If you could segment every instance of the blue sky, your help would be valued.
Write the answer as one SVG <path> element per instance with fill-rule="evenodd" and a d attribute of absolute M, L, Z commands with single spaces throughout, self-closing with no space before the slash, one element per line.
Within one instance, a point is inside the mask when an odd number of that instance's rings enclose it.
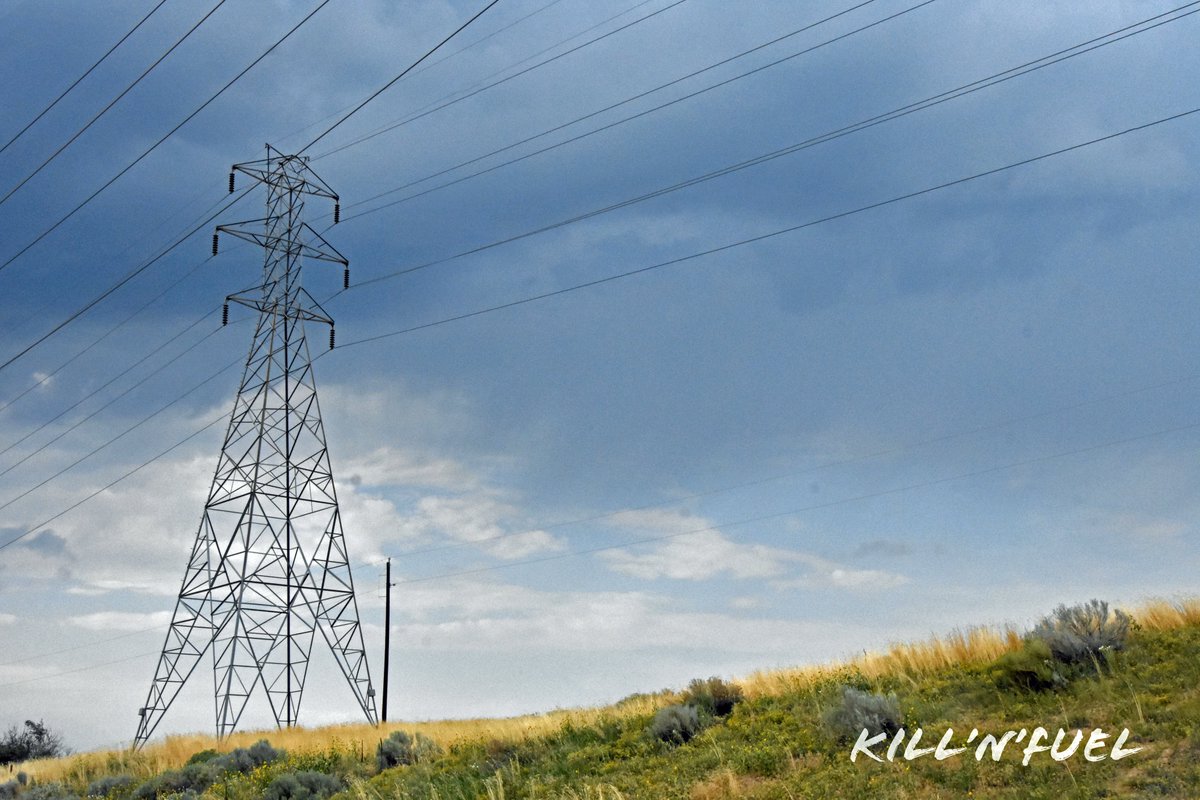
<path fill-rule="evenodd" d="M 351 262 L 353 288 L 329 300 L 340 347 L 317 361 L 317 379 L 377 684 L 382 658 L 381 559 L 394 557 L 393 719 L 505 714 L 608 701 L 706 676 L 824 660 L 968 624 L 1030 622 L 1059 603 L 1099 597 L 1122 603 L 1195 592 L 1197 396 L 1197 113 L 861 213 L 843 214 L 1195 110 L 1197 16 L 1186 16 L 1000 84 L 725 175 L 600 214 L 594 212 L 894 111 L 1173 10 L 1166 2 L 785 2 L 502 0 L 455 40 L 308 150 L 312 166 L 342 197 L 343 222 L 324 234 Z M 79 749 L 131 739 L 219 450 L 222 424 L 251 333 L 244 308 L 220 329 L 221 299 L 256 282 L 261 255 L 230 240 L 209 260 L 209 225 L 0 372 L 0 545 L 0 595 L 0 704 L 16 721 L 42 717 Z M 0 271 L 0 361 L 7 361 L 201 222 L 224 201 L 229 164 L 263 157 L 263 142 L 297 151 L 476 12 L 482 3 L 335 1 L 77 214 Z M 0 206 L 0 261 L 9 259 L 157 141 L 318 4 L 229 0 L 99 121 Z M 153 4 L 55 0 L 0 7 L 0 143 L 7 141 L 138 21 Z M 0 157 L 0 197 L 25 178 L 213 6 L 172 0 Z M 354 718 L 354 704 L 329 658 L 316 657 L 301 718 L 306 724 Z M 158 732 L 211 729 L 209 679 L 199 671 Z M 391 334 L 667 262 L 656 270 L 402 334 Z M 338 269 L 310 264 L 304 283 L 320 299 L 338 293 Z M 261 191 L 215 221 L 261 217 Z M 325 231 L 333 209 L 312 200 L 310 224 Z M 584 215 L 588 218 L 466 255 L 462 254 Z M 266 705 L 252 705 L 246 723 L 268 725 Z M 723 250 L 728 245 L 813 222 L 805 228 Z"/>

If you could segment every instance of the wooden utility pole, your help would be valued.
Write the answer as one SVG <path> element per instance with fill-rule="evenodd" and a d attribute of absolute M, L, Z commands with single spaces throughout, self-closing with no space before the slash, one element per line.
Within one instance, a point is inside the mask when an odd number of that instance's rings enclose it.
<path fill-rule="evenodd" d="M 393 586 L 391 578 L 391 561 L 389 557 L 386 562 L 385 579 L 386 592 L 385 611 L 385 625 L 383 670 L 381 716 L 381 721 L 386 723 L 388 716 L 388 699 L 389 677 L 390 643 L 391 590 Z"/>

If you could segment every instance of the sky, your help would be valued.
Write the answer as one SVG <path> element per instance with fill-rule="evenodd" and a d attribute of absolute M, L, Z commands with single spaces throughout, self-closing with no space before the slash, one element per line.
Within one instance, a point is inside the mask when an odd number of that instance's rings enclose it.
<path fill-rule="evenodd" d="M 229 165 L 264 157 L 264 143 L 304 156 L 341 198 L 341 223 L 319 197 L 306 202 L 306 221 L 351 261 L 351 288 L 343 293 L 337 266 L 307 263 L 302 280 L 337 322 L 338 348 L 326 353 L 324 328 L 308 330 L 372 673 L 381 685 L 384 560 L 393 559 L 391 719 L 498 716 L 607 702 L 704 677 L 826 661 L 977 624 L 1028 626 L 1060 604 L 1099 598 L 1123 605 L 1196 594 L 1200 372 L 1196 369 L 1200 191 L 1198 4 L 932 1 L 501 0 L 406 76 L 355 109 L 485 6 L 458 0 L 331 0 L 233 84 L 228 83 L 319 5 L 318 0 L 227 0 L 125 94 L 121 93 L 218 3 L 169 0 L 29 129 L 13 138 L 156 5 L 148 1 L 12 0 L 0 6 L 0 673 L 0 726 L 41 718 L 77 749 L 127 745 L 133 738 L 209 487 L 252 329 L 251 311 L 236 305 L 222 328 L 221 301 L 260 277 L 262 253 L 228 238 L 211 258 L 211 227 L 264 215 L 261 187 L 226 209 Z M 316 647 L 300 722 L 354 721 L 361 714 L 329 654 Z M 202 663 L 155 734 L 213 729 L 211 681 Z M 259 697 L 242 727 L 268 727 L 273 720 Z"/>

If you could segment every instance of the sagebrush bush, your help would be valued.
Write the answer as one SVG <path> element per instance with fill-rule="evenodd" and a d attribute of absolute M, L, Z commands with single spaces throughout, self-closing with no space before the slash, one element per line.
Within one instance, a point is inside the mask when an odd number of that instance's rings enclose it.
<path fill-rule="evenodd" d="M 274 748 L 266 739 L 260 739 L 248 748 L 237 748 L 227 753 L 206 760 L 200 764 L 208 767 L 217 773 L 239 772 L 247 775 L 256 768 L 281 759 L 286 756 L 286 751 Z"/>
<path fill-rule="evenodd" d="M 377 752 L 377 765 L 380 770 L 429 760 L 441 754 L 441 748 L 432 740 L 419 733 L 411 735 L 404 731 L 394 731 L 387 739 L 380 742 Z"/>
<path fill-rule="evenodd" d="M 855 740 L 865 728 L 871 736 L 882 732 L 890 736 L 896 733 L 903 725 L 903 719 L 898 699 L 894 693 L 884 694 L 866 692 L 849 686 L 844 686 L 839 701 L 825 711 L 822 717 L 822 725 L 839 740 Z"/>
<path fill-rule="evenodd" d="M 316 771 L 302 771 L 293 773 L 285 773 L 274 778 L 264 791 L 263 796 L 264 800 L 322 800 L 344 789 L 344 783 L 337 777 Z"/>
<path fill-rule="evenodd" d="M 1043 619 L 1030 633 L 1030 638 L 1040 640 L 1046 644 L 1054 658 L 1066 664 L 1077 664 L 1094 662 L 1098 665 L 1102 663 L 1106 652 L 1124 649 L 1131 622 L 1129 615 L 1119 610 L 1110 610 L 1107 602 L 1094 599 L 1087 603 L 1071 606 L 1061 605 L 1049 616 Z"/>
<path fill-rule="evenodd" d="M 724 717 L 731 713 L 736 704 L 744 700 L 744 694 L 740 686 L 725 681 L 716 676 L 705 679 L 693 679 L 683 694 L 683 702 L 705 711 L 716 717 Z"/>
<path fill-rule="evenodd" d="M 680 744 L 686 743 L 698 733 L 702 728 L 698 712 L 695 707 L 690 705 L 670 705 L 659 710 L 655 715 L 649 727 L 650 734 L 655 738 L 666 742 Z"/>
<path fill-rule="evenodd" d="M 120 775 L 107 775 L 91 782 L 86 791 L 87 797 L 108 797 L 114 794 L 126 794 L 136 781 L 131 775 L 122 774 Z"/>
<path fill-rule="evenodd" d="M 62 783 L 53 782 L 31 786 L 20 795 L 21 800 L 79 800 L 78 796 Z"/>
<path fill-rule="evenodd" d="M 22 786 L 15 779 L 4 783 L 0 783 L 0 800 L 11 800 L 16 797 Z"/>
<path fill-rule="evenodd" d="M 215 760 L 205 763 L 189 764 L 178 770 L 170 770 L 160 773 L 140 785 L 132 794 L 133 800 L 151 800 L 168 795 L 201 794 L 215 782 L 220 773 L 212 768 Z"/>

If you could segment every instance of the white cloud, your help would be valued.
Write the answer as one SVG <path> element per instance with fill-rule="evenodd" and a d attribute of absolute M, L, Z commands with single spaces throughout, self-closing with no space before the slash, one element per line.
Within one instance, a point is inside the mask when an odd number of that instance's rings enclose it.
<path fill-rule="evenodd" d="M 93 631 L 138 631 L 150 628 L 164 628 L 171 623 L 172 611 L 160 611 L 145 613 L 106 611 L 74 616 L 67 619 L 70 624 Z"/>
<path fill-rule="evenodd" d="M 0 625 L 11 625 L 15 623 L 18 618 L 14 615 L 10 613 L 0 613 Z"/>
<path fill-rule="evenodd" d="M 647 553 L 635 554 L 623 549 L 601 553 L 601 557 L 614 571 L 648 580 L 663 577 L 679 580 L 707 580 L 723 574 L 739 579 L 779 577 L 787 572 L 787 562 L 795 559 L 793 554 L 783 550 L 755 544 L 741 544 L 731 541 L 718 531 L 705 531 L 684 535 L 663 542 Z"/>
<path fill-rule="evenodd" d="M 668 510 L 622 512 L 611 522 L 640 531 L 656 530 L 660 536 L 674 536 L 654 544 L 648 552 L 634 553 L 625 548 L 600 553 L 600 558 L 615 571 L 641 579 L 708 580 L 723 576 L 739 579 L 769 579 L 775 588 L 813 588 L 822 587 L 861 590 L 891 588 L 908 582 L 904 576 L 879 570 L 857 570 L 809 553 L 759 544 L 734 541 L 718 530 L 706 519 Z M 804 570 L 800 575 L 793 577 L 797 569 Z"/>

